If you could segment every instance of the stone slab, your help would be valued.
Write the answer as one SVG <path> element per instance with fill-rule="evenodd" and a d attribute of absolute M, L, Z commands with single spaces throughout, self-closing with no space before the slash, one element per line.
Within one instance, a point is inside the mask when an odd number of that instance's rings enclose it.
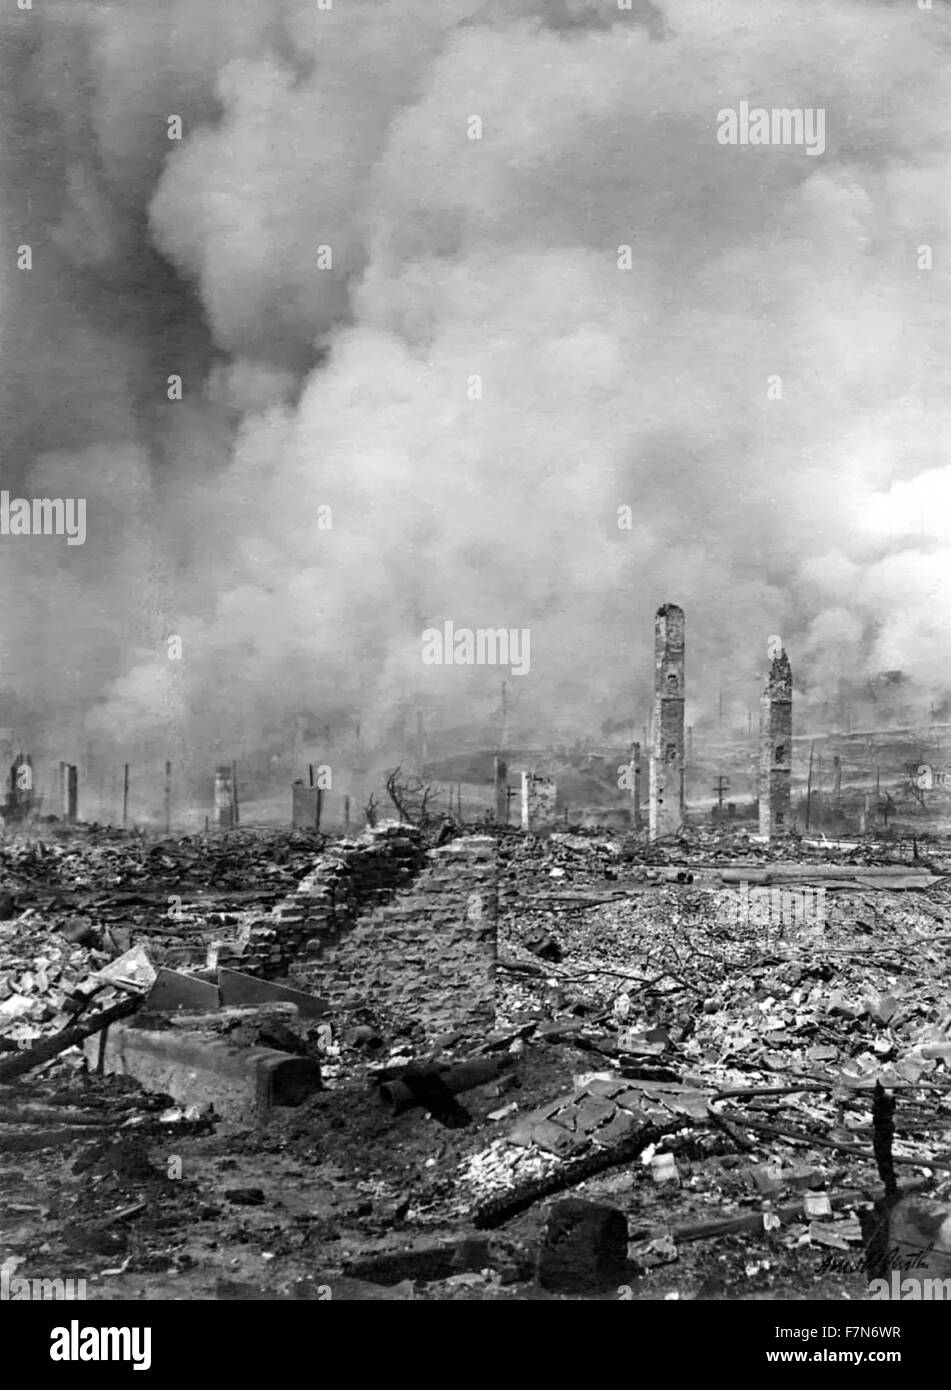
<path fill-rule="evenodd" d="M 256 1005 L 271 1002 L 285 1002 L 295 1004 L 301 1018 L 319 1019 L 325 1017 L 330 1010 L 329 1002 L 308 992 L 262 979 L 225 967 L 219 967 L 218 976 L 221 1003 L 226 1006 Z"/>

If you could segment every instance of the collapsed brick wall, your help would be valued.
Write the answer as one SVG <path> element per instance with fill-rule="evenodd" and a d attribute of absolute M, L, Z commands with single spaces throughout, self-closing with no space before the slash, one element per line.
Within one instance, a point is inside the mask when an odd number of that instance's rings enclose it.
<path fill-rule="evenodd" d="M 250 926 L 247 944 L 241 958 L 241 970 L 271 978 L 285 975 L 306 951 L 316 953 L 348 931 L 368 909 L 388 901 L 400 887 L 411 882 L 426 858 L 420 831 L 412 825 L 390 824 L 368 832 L 357 839 L 334 842 L 318 858 L 312 870 L 299 882 L 294 892 L 277 906 L 269 916 L 255 919 Z"/>
<path fill-rule="evenodd" d="M 290 968 L 290 976 L 296 986 L 311 990 L 328 1000 L 335 1011 L 347 1011 L 364 1005 L 381 1014 L 404 1018 L 419 1024 L 430 1037 L 457 1029 L 494 1027 L 498 886 L 497 842 L 490 836 L 469 836 L 427 852 L 425 867 L 409 888 L 400 891 L 391 903 L 370 913 L 336 944 L 311 943 L 305 956 Z"/>

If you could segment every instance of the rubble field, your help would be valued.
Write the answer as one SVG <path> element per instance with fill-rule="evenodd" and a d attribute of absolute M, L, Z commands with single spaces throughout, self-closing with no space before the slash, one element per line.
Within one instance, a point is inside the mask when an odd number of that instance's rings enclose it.
<path fill-rule="evenodd" d="M 495 1028 L 424 1039 L 411 1017 L 393 1017 L 368 997 L 312 1019 L 288 1003 L 223 1011 L 208 1034 L 313 1060 L 323 1087 L 248 1124 L 145 1090 L 128 1076 L 99 1074 L 90 1041 L 59 1051 L 0 1087 L 0 1267 L 8 1276 L 85 1278 L 88 1299 L 867 1299 L 875 1231 L 903 1209 L 935 1269 L 951 1277 L 951 849 L 940 843 L 820 847 L 693 831 L 665 844 L 589 831 L 535 837 L 502 831 L 498 839 L 499 904 Z M 136 1008 L 135 988 L 108 967 L 136 952 L 154 969 L 206 978 L 213 957 L 239 961 L 243 931 L 272 914 L 312 868 L 326 836 L 245 829 L 233 834 L 151 842 L 139 836 L 89 831 L 5 842 L 0 848 L 0 1069 L 104 1009 Z M 154 1016 L 154 1027 L 173 1030 L 188 1019 Z"/>

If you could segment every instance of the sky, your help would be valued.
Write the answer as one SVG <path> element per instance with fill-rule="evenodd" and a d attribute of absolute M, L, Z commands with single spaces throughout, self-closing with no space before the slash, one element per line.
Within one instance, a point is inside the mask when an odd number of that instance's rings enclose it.
<path fill-rule="evenodd" d="M 419 708 L 430 730 L 461 729 L 485 743 L 505 670 L 422 663 L 422 633 L 433 624 L 530 630 L 531 670 L 506 680 L 513 721 L 535 739 L 596 736 L 607 721 L 646 719 L 651 693 L 653 612 L 667 601 L 686 610 L 688 723 L 712 717 L 722 689 L 727 717 L 743 724 L 761 689 L 770 637 L 782 636 L 804 711 L 828 698 L 840 679 L 901 668 L 924 709 L 947 688 L 951 541 L 948 223 L 951 24 L 946 6 L 921 11 L 909 0 L 635 0 L 623 11 L 614 0 L 314 0 L 43 0 L 0 18 L 0 416 L 5 444 L 0 484 L 13 495 L 86 498 L 88 539 L 0 536 L 0 682 L 13 728 L 48 750 L 95 746 L 116 757 L 168 748 L 196 769 L 255 748 L 301 711 L 387 751 Z M 749 106 L 824 111 L 826 147 L 720 145 L 717 113 Z"/>

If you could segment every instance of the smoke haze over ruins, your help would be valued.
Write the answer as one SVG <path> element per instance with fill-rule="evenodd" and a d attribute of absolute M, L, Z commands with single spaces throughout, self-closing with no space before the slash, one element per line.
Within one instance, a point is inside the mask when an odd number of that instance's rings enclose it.
<path fill-rule="evenodd" d="M 689 637 L 687 722 L 723 702 L 730 718 L 757 705 L 770 633 L 783 636 L 808 712 L 848 678 L 901 669 L 922 709 L 945 689 L 951 560 L 946 189 L 951 132 L 949 12 L 888 3 L 660 0 L 624 11 L 596 0 L 338 0 L 325 12 L 311 0 L 127 0 L 114 4 L 72 0 L 2 17 L 3 115 L 15 135 L 3 155 L 1 279 L 3 486 L 13 494 L 87 498 L 87 543 L 71 549 L 59 537 L 0 546 L 0 681 L 11 713 L 2 721 L 53 743 L 93 739 L 129 752 L 169 745 L 206 764 L 217 747 L 235 755 L 302 709 L 333 725 L 357 720 L 378 745 L 419 705 L 432 725 L 492 729 L 500 672 L 421 663 L 420 633 L 443 624 L 531 630 L 531 673 L 518 683 L 515 723 L 539 736 L 589 732 L 650 707 L 652 614 L 666 600 L 685 608 Z M 826 149 L 717 147 L 717 111 L 743 101 L 826 110 Z M 33 270 L 17 271 L 17 246 L 32 246 Z M 169 375 L 182 376 L 183 400 L 167 399 Z M 183 660 L 168 660 L 169 635 L 182 636 Z M 919 269 L 921 246 L 935 247 L 934 269 Z M 182 117 L 182 141 L 167 139 L 170 116 Z M 318 269 L 318 246 L 332 247 L 332 269 Z M 318 508 L 330 505 L 333 528 L 317 529 Z"/>

